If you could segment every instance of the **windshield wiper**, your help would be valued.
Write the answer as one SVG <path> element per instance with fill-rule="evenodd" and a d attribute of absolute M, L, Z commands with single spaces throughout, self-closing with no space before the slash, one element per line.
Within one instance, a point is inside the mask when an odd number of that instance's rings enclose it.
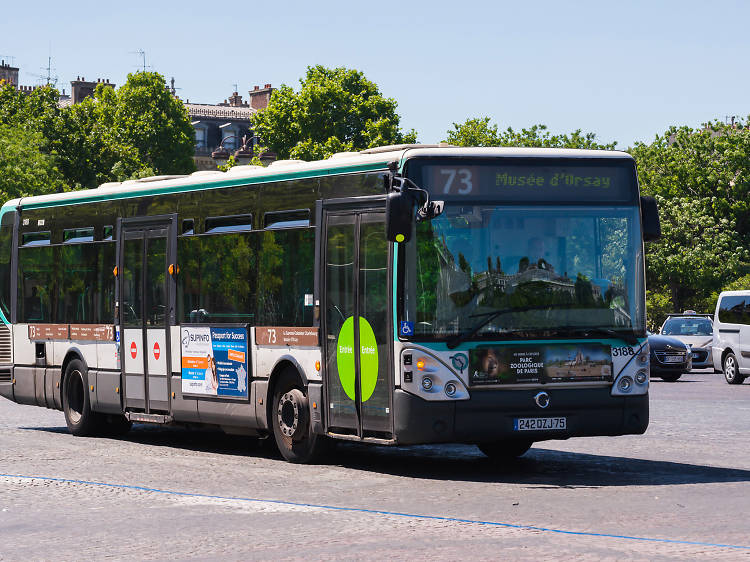
<path fill-rule="evenodd" d="M 497 317 L 503 314 L 514 312 L 522 312 L 534 310 L 544 310 L 569 307 L 573 305 L 567 305 L 563 306 L 557 305 L 542 305 L 540 306 L 530 306 L 502 309 L 485 313 L 470 315 L 469 318 L 484 317 L 484 319 L 467 332 L 456 335 L 448 340 L 446 344 L 449 349 L 453 349 L 469 338 L 475 335 L 482 328 L 488 324 Z"/>
<path fill-rule="evenodd" d="M 575 326 L 557 326 L 559 327 L 549 328 L 548 331 L 553 332 L 571 333 L 576 333 L 584 335 L 595 334 L 603 335 L 612 338 L 622 339 L 627 343 L 631 345 L 637 344 L 638 340 L 634 332 L 624 330 L 620 331 L 607 328 L 597 327 Z"/>

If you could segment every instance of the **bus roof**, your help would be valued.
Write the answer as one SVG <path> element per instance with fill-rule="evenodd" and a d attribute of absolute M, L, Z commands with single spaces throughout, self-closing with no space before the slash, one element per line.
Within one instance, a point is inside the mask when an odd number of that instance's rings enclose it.
<path fill-rule="evenodd" d="M 491 147 L 464 148 L 441 144 L 437 145 L 395 145 L 373 148 L 357 152 L 336 153 L 327 159 L 318 161 L 282 160 L 271 163 L 268 167 L 244 165 L 235 166 L 226 172 L 216 171 L 200 171 L 187 175 L 154 176 L 140 179 L 106 183 L 92 189 L 22 198 L 6 202 L 3 206 L 5 212 L 10 208 L 35 208 L 68 205 L 169 193 L 210 189 L 299 178 L 324 176 L 384 169 L 391 162 L 397 161 L 401 167 L 406 160 L 417 157 L 519 157 L 598 158 L 633 159 L 628 153 L 617 151 L 541 148 Z"/>

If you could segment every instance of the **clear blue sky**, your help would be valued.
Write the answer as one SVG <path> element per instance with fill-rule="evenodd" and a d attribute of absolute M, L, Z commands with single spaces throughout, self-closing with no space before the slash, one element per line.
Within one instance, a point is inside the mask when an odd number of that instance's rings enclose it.
<path fill-rule="evenodd" d="M 236 82 L 241 94 L 256 85 L 285 83 L 296 87 L 308 64 L 358 68 L 388 96 L 397 99 L 403 127 L 417 129 L 420 142 L 440 142 L 452 124 L 474 116 L 489 116 L 503 128 L 545 123 L 556 133 L 580 128 L 624 148 L 639 140 L 648 142 L 672 124 L 698 126 L 706 120 L 750 113 L 750 32 L 750 1 L 528 1 L 464 1 L 298 2 L 198 2 L 194 1 L 42 2 L 7 2 L 0 11 L 0 56 L 20 67 L 20 84 L 37 84 L 50 54 L 60 89 L 78 76 L 107 78 L 121 85 L 142 61 L 136 50 L 146 51 L 146 63 L 169 79 L 174 76 L 180 97 L 194 102 L 217 103 L 230 95 Z"/>

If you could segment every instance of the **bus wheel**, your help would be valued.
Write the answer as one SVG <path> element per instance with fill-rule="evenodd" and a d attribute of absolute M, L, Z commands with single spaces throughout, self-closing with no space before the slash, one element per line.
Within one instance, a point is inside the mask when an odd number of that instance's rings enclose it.
<path fill-rule="evenodd" d="M 72 434 L 78 436 L 90 436 L 95 434 L 101 426 L 101 416 L 90 409 L 90 400 L 87 386 L 87 372 L 83 362 L 79 358 L 70 362 L 66 368 L 63 386 L 62 401 L 67 427 Z"/>
<path fill-rule="evenodd" d="M 285 460 L 295 463 L 306 463 L 313 462 L 323 450 L 323 436 L 312 433 L 312 427 L 310 420 L 309 404 L 298 375 L 294 370 L 289 369 L 283 372 L 277 382 L 274 389 L 270 423 L 272 426 L 276 444 Z"/>
<path fill-rule="evenodd" d="M 739 373 L 736 357 L 732 352 L 729 352 L 724 359 L 723 364 L 723 370 L 726 382 L 730 384 L 743 384 L 745 377 Z"/>
<path fill-rule="evenodd" d="M 488 457 L 494 460 L 505 461 L 513 459 L 521 456 L 527 452 L 531 447 L 534 441 L 528 440 L 508 440 L 491 443 L 484 443 L 478 444 L 478 448 Z"/>

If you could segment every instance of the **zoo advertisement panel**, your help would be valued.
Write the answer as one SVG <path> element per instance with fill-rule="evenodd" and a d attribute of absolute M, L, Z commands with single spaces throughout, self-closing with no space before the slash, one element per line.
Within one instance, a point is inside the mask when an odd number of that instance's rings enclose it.
<path fill-rule="evenodd" d="M 540 346 L 482 346 L 470 351 L 470 384 L 475 385 L 526 384 L 558 382 L 599 381 L 612 381 L 612 371 L 611 349 L 609 345 L 586 343 Z"/>
<path fill-rule="evenodd" d="M 243 327 L 181 327 L 181 352 L 182 394 L 240 398 L 248 398 L 248 344 L 247 329 Z"/>

